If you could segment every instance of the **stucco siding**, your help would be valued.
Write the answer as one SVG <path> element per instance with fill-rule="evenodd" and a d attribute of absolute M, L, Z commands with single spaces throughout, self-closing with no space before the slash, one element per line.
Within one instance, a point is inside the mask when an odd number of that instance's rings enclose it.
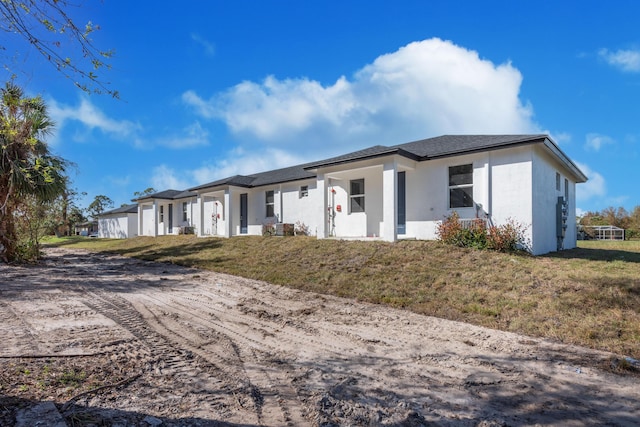
<path fill-rule="evenodd" d="M 329 235 L 341 237 L 377 237 L 381 235 L 381 224 L 383 220 L 382 197 L 382 165 L 337 172 L 333 172 L 327 183 L 328 201 L 328 221 Z M 364 179 L 364 212 L 355 212 L 351 210 L 351 197 L 350 190 L 351 180 Z M 331 213 L 335 214 L 333 221 L 333 228 L 330 219 Z"/>
<path fill-rule="evenodd" d="M 481 204 L 485 209 L 488 202 L 487 177 L 488 173 L 487 154 L 468 155 L 430 161 L 417 164 L 414 170 L 406 170 L 406 210 L 407 231 L 404 237 L 430 240 L 437 238 L 437 227 L 440 222 L 455 211 L 461 219 L 474 219 L 478 213 L 475 207 L 450 209 L 449 200 L 449 167 L 469 164 L 473 164 L 473 199 L 476 204 Z"/>
<path fill-rule="evenodd" d="M 281 184 L 282 204 L 281 202 L 282 210 L 278 205 L 281 221 L 284 223 L 303 225 L 309 229 L 309 234 L 315 236 L 319 227 L 324 226 L 324 224 L 318 222 L 317 218 L 319 218 L 318 212 L 323 210 L 323 205 L 322 196 L 318 190 L 316 180 L 304 180 L 291 183 Z M 300 191 L 303 186 L 307 186 L 307 195 L 303 196 Z"/>
<path fill-rule="evenodd" d="M 155 217 L 154 213 L 154 209 L 152 205 L 142 205 L 142 226 L 141 235 L 150 236 L 154 236 Z"/>
<path fill-rule="evenodd" d="M 99 229 L 98 237 L 103 238 L 127 238 L 137 236 L 137 214 L 120 214 L 118 215 L 110 215 L 99 218 L 98 223 L 98 231 Z"/>
<path fill-rule="evenodd" d="M 534 233 L 533 237 L 534 243 L 532 253 L 537 255 L 557 250 L 556 209 L 558 197 L 565 197 L 565 179 L 568 179 L 568 199 L 569 204 L 566 233 L 561 248 L 568 249 L 576 247 L 575 191 L 575 182 L 568 176 L 564 168 L 542 149 L 537 148 L 533 151 L 534 167 L 534 182 L 532 186 L 533 192 L 533 225 Z M 557 187 L 556 174 L 560 176 L 559 188 Z"/>
<path fill-rule="evenodd" d="M 530 147 L 521 147 L 513 149 L 495 151 L 488 154 L 488 162 L 490 173 L 488 180 L 490 184 L 490 201 L 488 206 L 484 207 L 489 213 L 493 225 L 499 226 L 507 223 L 511 220 L 515 221 L 521 226 L 526 227 L 525 236 L 528 245 L 534 243 L 532 232 L 533 221 L 532 214 L 532 153 Z"/>

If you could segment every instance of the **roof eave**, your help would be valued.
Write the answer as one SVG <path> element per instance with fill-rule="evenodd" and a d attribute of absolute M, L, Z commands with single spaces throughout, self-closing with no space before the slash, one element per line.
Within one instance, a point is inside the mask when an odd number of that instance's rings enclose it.
<path fill-rule="evenodd" d="M 576 184 L 577 183 L 583 183 L 588 181 L 588 178 L 572 160 L 564 153 L 550 137 L 546 137 L 544 143 L 545 147 L 547 147 L 557 158 L 561 160 L 565 167 L 574 174 Z"/>
<path fill-rule="evenodd" d="M 420 156 L 414 154 L 403 149 L 397 148 L 391 149 L 373 154 L 357 156 L 352 158 L 333 161 L 328 161 L 321 163 L 316 163 L 304 168 L 305 170 L 312 171 L 316 171 L 321 168 L 335 166 L 367 160 L 394 155 L 399 155 L 417 161 L 421 160 Z"/>

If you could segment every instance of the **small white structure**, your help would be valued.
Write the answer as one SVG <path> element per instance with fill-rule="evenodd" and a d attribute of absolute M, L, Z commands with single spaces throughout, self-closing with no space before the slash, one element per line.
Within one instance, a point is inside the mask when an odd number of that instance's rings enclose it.
<path fill-rule="evenodd" d="M 621 228 L 615 226 L 609 225 L 604 226 L 585 226 L 583 227 L 589 236 L 597 240 L 625 240 L 625 230 Z"/>
<path fill-rule="evenodd" d="M 575 201 L 575 185 L 588 179 L 547 135 L 447 135 L 394 146 L 377 146 L 325 160 L 246 176 L 235 176 L 194 187 L 185 192 L 170 190 L 139 198 L 139 235 L 158 235 L 175 233 L 169 211 L 182 216 L 199 236 L 215 236 L 260 235 L 265 224 L 283 223 L 303 225 L 319 238 L 372 238 L 394 241 L 405 238 L 435 239 L 437 225 L 454 211 L 463 219 L 483 218 L 495 226 L 513 220 L 527 227 L 528 248 L 534 255 L 576 246 Z"/>
<path fill-rule="evenodd" d="M 98 237 L 103 238 L 124 238 L 135 237 L 137 234 L 137 220 L 138 204 L 131 204 L 102 213 L 98 218 Z"/>

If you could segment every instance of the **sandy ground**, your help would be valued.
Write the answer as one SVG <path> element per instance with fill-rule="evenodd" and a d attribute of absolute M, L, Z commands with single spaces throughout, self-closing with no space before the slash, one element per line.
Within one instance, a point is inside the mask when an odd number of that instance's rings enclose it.
<path fill-rule="evenodd" d="M 597 369 L 612 359 L 614 355 L 343 299 L 302 292 L 247 279 L 169 265 L 65 249 L 49 249 L 43 265 L 30 267 L 0 266 L 0 425 L 32 425 L 37 418 L 44 425 L 96 425 L 100 426 L 335 425 L 383 426 L 638 425 L 640 421 L 640 387 L 637 377 L 611 374 Z M 19 381 L 25 366 L 42 376 L 51 369 L 78 371 L 103 380 L 94 386 L 109 385 L 81 394 L 72 387 L 54 390 L 43 385 L 44 395 L 38 398 Z"/>

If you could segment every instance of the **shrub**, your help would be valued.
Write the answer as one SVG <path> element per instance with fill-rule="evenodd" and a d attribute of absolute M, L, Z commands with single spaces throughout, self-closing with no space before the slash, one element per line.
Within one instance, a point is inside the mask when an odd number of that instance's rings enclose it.
<path fill-rule="evenodd" d="M 300 221 L 297 221 L 295 225 L 294 230 L 294 234 L 296 235 L 309 236 L 310 234 L 309 226 L 304 223 Z"/>
<path fill-rule="evenodd" d="M 275 222 L 271 221 L 270 221 L 263 223 L 262 230 L 262 235 L 265 236 L 274 236 L 276 235 L 276 231 Z"/>
<path fill-rule="evenodd" d="M 457 212 L 454 211 L 451 215 L 445 218 L 437 227 L 436 233 L 438 237 L 438 239 L 445 243 L 454 245 L 458 246 L 462 246 L 462 234 L 463 230 L 462 225 L 459 220 L 459 216 Z"/>
<path fill-rule="evenodd" d="M 464 227 L 460 220 L 457 212 L 453 212 L 450 216 L 446 217 L 438 226 L 436 232 L 438 239 L 445 243 L 461 247 L 467 247 L 479 249 L 490 249 L 503 252 L 512 252 L 520 250 L 528 250 L 524 233 L 527 227 L 512 219 L 508 219 L 504 225 L 486 227 L 485 221 L 481 219 L 474 219 L 469 227 Z"/>
<path fill-rule="evenodd" d="M 506 223 L 499 226 L 493 226 L 489 227 L 487 239 L 488 241 L 488 248 L 502 252 L 512 252 L 520 250 L 528 250 L 528 246 L 526 243 L 525 232 L 527 227 L 510 218 L 509 218 Z"/>

